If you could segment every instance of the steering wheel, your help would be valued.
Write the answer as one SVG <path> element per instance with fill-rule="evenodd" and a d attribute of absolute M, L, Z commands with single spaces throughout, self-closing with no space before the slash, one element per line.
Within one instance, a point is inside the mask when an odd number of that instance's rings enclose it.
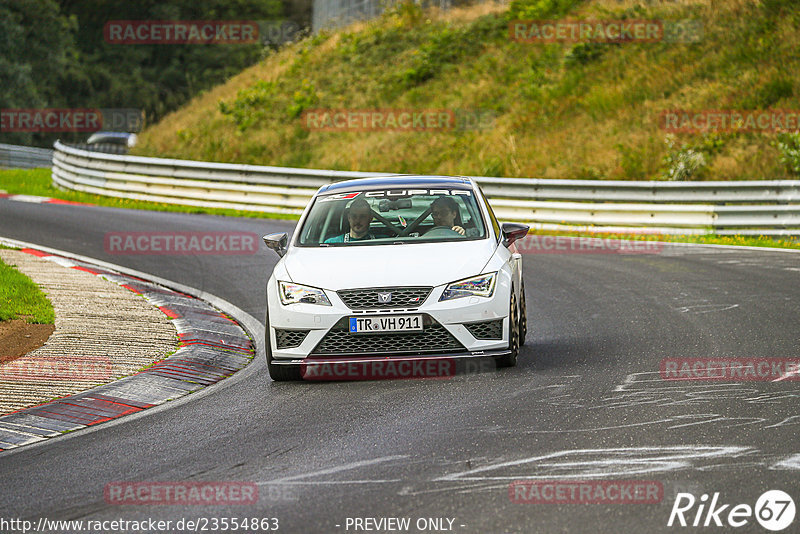
<path fill-rule="evenodd" d="M 435 226 L 430 230 L 423 235 L 426 237 L 449 237 L 454 235 L 460 237 L 464 237 L 458 232 L 454 231 L 451 227 L 438 225 L 440 226 Z"/>

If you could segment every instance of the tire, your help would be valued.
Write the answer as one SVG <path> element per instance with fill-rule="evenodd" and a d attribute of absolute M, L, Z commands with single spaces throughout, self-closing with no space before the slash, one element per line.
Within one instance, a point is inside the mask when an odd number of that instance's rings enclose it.
<path fill-rule="evenodd" d="M 523 283 L 521 287 L 520 296 L 520 311 L 519 330 L 520 338 L 519 345 L 524 347 L 526 340 L 528 329 L 527 310 L 526 305 L 525 288 Z"/>
<path fill-rule="evenodd" d="M 270 330 L 269 313 L 267 308 L 265 319 L 265 350 L 267 365 L 270 377 L 274 381 L 278 382 L 283 381 L 296 381 L 301 380 L 301 376 L 300 369 L 294 366 L 286 366 L 273 364 L 270 336 Z"/>
<path fill-rule="evenodd" d="M 509 347 L 510 353 L 496 359 L 497 368 L 508 367 L 512 367 L 516 366 L 519 352 L 520 332 L 519 327 L 520 321 L 516 304 L 516 299 L 512 287 L 512 292 L 509 309 L 510 309 L 509 316 Z"/>

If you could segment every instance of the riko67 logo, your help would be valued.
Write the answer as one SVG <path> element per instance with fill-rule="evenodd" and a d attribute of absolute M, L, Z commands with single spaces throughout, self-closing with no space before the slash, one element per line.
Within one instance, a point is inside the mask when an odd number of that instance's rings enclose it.
<path fill-rule="evenodd" d="M 715 526 L 739 528 L 752 522 L 753 518 L 764 528 L 771 531 L 780 531 L 786 529 L 794 520 L 796 511 L 795 504 L 791 496 L 781 490 L 770 490 L 760 495 L 753 508 L 748 504 L 730 505 L 721 501 L 719 492 L 715 492 L 709 502 L 709 494 L 704 494 L 698 499 L 690 493 L 678 493 L 674 502 L 667 525 L 701 527 Z"/>

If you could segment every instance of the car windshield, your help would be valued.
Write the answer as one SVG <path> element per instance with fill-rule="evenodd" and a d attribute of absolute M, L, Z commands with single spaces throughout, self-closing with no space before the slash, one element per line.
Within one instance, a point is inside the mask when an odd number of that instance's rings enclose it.
<path fill-rule="evenodd" d="M 397 244 L 475 240 L 487 237 L 483 218 L 473 191 L 465 189 L 393 189 L 379 191 L 371 190 L 321 195 L 317 197 L 299 233 L 298 246 L 316 247 Z"/>

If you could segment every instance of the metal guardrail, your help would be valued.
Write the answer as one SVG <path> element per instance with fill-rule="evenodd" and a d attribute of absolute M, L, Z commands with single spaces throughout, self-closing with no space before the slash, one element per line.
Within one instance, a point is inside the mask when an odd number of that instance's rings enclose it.
<path fill-rule="evenodd" d="M 530 179 L 476 177 L 499 219 L 528 222 L 535 228 L 599 231 L 689 234 L 800 235 L 800 181 L 678 182 L 650 182 Z M 114 197 L 197 206 L 281 213 L 300 214 L 317 187 L 345 179 L 393 175 L 384 173 L 319 170 L 217 163 L 106 154 L 76 149 L 57 142 L 53 158 L 53 183 L 59 187 Z"/>
<path fill-rule="evenodd" d="M 46 167 L 51 167 L 54 151 L 51 149 L 47 149 L 14 145 L 0 144 L 0 168 L 7 169 L 24 169 Z"/>

